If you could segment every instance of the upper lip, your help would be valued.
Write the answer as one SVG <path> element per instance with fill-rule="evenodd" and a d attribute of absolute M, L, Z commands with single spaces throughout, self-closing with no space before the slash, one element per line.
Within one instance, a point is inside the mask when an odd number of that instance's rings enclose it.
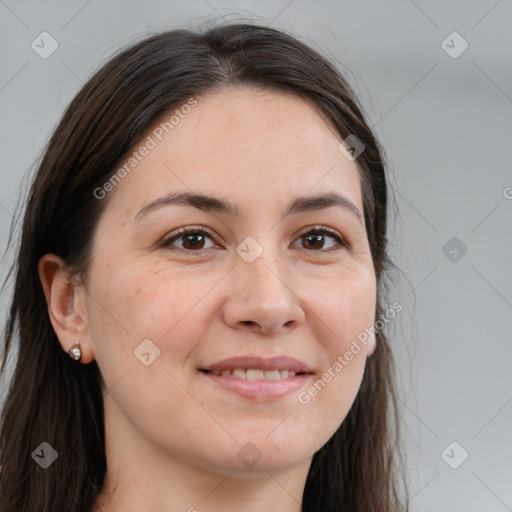
<path fill-rule="evenodd" d="M 201 370 L 216 371 L 240 369 L 258 369 L 266 371 L 277 370 L 284 370 L 293 371 L 297 373 L 313 373 L 306 363 L 297 359 L 287 356 L 279 356 L 271 358 L 263 358 L 256 356 L 241 356 L 225 359 L 217 362 L 211 365 L 201 368 Z"/>

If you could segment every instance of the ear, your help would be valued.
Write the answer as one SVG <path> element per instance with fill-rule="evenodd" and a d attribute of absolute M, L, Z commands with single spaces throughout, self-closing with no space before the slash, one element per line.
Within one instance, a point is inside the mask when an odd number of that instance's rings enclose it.
<path fill-rule="evenodd" d="M 367 342 L 365 346 L 366 350 L 366 356 L 368 357 L 372 355 L 376 348 L 376 338 L 372 330 L 372 332 L 368 338 Z"/>
<path fill-rule="evenodd" d="M 94 360 L 94 352 L 89 337 L 89 326 L 86 311 L 85 290 L 70 281 L 65 270 L 64 261 L 55 254 L 47 254 L 40 258 L 38 265 L 38 271 L 45 295 L 50 321 L 63 349 L 67 353 L 70 348 L 77 343 L 80 343 L 82 357 L 80 362 L 86 364 Z"/>

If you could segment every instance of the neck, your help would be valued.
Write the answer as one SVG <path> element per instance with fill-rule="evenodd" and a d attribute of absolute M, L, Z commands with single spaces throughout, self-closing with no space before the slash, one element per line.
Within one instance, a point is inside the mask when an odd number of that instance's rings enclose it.
<path fill-rule="evenodd" d="M 108 472 L 104 491 L 98 496 L 92 512 L 142 512 L 148 510 L 155 512 L 227 512 L 266 512 L 270 510 L 278 510 L 282 512 L 300 512 L 305 483 L 311 460 L 310 459 L 284 472 L 275 472 L 263 471 L 251 474 L 232 471 L 225 474 L 211 473 L 199 468 L 188 465 L 182 465 L 176 470 L 170 465 L 167 472 L 156 475 L 153 469 L 145 468 L 130 475 L 125 465 L 116 477 Z"/>

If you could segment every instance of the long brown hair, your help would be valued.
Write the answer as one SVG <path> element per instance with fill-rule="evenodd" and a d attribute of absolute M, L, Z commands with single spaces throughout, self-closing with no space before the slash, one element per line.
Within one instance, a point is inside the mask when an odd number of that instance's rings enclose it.
<path fill-rule="evenodd" d="M 7 277 L 15 270 L 14 290 L 4 334 L 5 343 L 0 372 L 5 372 L 7 358 L 17 335 L 19 342 L 19 353 L 4 405 L 0 433 L 0 512 L 89 512 L 104 483 L 106 472 L 103 401 L 98 364 L 78 365 L 63 351 L 50 322 L 43 289 L 38 274 L 38 261 L 45 253 L 54 253 L 63 258 L 71 276 L 85 280 L 91 259 L 93 233 L 107 200 L 99 201 L 92 192 L 109 180 L 120 161 L 162 114 L 192 98 L 232 85 L 253 86 L 291 92 L 308 100 L 343 139 L 354 134 L 366 147 L 357 160 L 361 183 L 366 227 L 378 285 L 376 320 L 384 314 L 386 295 L 385 277 L 394 266 L 387 253 L 388 188 L 383 153 L 347 80 L 323 55 L 284 31 L 249 23 L 223 24 L 194 31 L 179 29 L 150 36 L 120 51 L 97 71 L 72 100 L 44 150 L 30 188 L 16 260 Z M 408 509 L 400 491 L 400 426 L 395 388 L 393 356 L 383 331 L 377 330 L 377 348 L 367 361 L 360 389 L 348 415 L 332 438 L 314 455 L 303 495 L 303 511 L 394 512 Z M 58 461 L 45 470 L 33 461 L 32 452 L 45 441 L 58 452 Z"/>

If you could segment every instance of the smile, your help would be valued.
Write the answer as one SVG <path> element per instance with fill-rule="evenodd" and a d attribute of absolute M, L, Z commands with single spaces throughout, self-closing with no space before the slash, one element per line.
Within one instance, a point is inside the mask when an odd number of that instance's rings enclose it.
<path fill-rule="evenodd" d="M 265 371 L 258 369 L 234 369 L 232 370 L 223 370 L 205 371 L 206 373 L 210 373 L 217 376 L 228 377 L 233 377 L 237 379 L 253 381 L 265 380 L 272 381 L 287 379 L 295 376 L 297 372 L 286 370 L 275 370 Z"/>
<path fill-rule="evenodd" d="M 248 370 L 239 369 L 241 370 L 209 371 L 200 371 L 198 374 L 203 376 L 208 384 L 213 385 L 215 390 L 225 393 L 234 394 L 246 399 L 257 402 L 273 402 L 292 394 L 294 396 L 301 389 L 310 384 L 314 376 L 309 373 L 297 373 L 283 369 L 281 378 L 281 371 L 274 371 L 264 372 L 260 370 L 246 369 Z M 270 378 L 265 378 L 265 373 L 269 374 Z M 288 372 L 287 378 L 283 376 Z M 279 379 L 277 379 L 277 373 L 279 373 Z"/>

